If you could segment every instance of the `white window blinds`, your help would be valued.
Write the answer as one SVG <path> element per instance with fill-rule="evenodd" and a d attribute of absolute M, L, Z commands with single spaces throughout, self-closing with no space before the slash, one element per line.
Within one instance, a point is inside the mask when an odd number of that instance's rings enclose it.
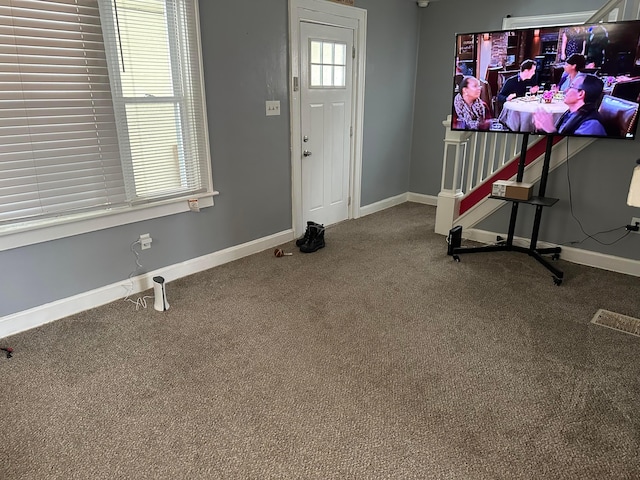
<path fill-rule="evenodd" d="M 117 208 L 191 197 L 212 192 L 198 31 L 197 1 L 192 0 L 0 0 L 0 206 L 0 227 L 46 217 L 62 217 L 89 209 L 110 212 Z"/>
<path fill-rule="evenodd" d="M 55 1 L 3 0 L 0 4 L 0 157 L 0 221 L 20 219 L 121 203 L 125 200 L 124 188 L 108 74 L 97 3 L 90 0 L 59 0 Z"/>

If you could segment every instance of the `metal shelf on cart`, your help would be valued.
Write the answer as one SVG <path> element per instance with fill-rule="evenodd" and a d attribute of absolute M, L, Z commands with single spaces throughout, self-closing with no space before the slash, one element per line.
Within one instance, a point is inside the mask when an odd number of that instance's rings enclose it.
<path fill-rule="evenodd" d="M 549 207 L 553 205 L 560 200 L 556 198 L 546 197 L 534 196 L 527 200 L 496 196 L 490 194 L 489 198 L 507 201 L 523 203 L 539 206 L 545 207 Z"/>

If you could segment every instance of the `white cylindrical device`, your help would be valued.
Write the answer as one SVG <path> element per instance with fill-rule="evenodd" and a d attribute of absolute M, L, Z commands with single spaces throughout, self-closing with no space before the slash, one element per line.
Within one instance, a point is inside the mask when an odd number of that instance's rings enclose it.
<path fill-rule="evenodd" d="M 160 276 L 155 276 L 157 277 L 153 277 L 154 289 L 154 306 L 155 310 L 160 311 L 165 311 L 169 309 L 169 305 L 167 299 L 165 282 L 164 278 Z"/>

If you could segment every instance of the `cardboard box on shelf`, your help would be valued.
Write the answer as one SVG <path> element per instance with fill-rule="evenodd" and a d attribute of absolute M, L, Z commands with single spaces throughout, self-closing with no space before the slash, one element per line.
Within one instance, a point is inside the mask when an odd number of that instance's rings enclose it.
<path fill-rule="evenodd" d="M 533 184 L 520 182 L 502 180 L 498 180 L 492 184 L 492 195 L 494 196 L 520 200 L 529 200 L 532 196 L 533 188 Z"/>

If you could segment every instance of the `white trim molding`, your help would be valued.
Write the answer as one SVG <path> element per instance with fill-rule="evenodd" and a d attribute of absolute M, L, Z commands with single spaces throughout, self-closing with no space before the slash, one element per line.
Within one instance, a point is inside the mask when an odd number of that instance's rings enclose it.
<path fill-rule="evenodd" d="M 407 201 L 417 203 L 434 206 L 437 206 L 438 198 L 437 196 L 422 194 L 409 192 L 408 195 Z"/>
<path fill-rule="evenodd" d="M 214 206 L 214 197 L 220 193 L 216 191 L 209 194 L 182 200 L 171 199 L 152 205 L 147 205 L 111 210 L 102 210 L 89 212 L 72 216 L 68 216 L 64 219 L 54 218 L 47 225 L 45 220 L 31 226 L 20 225 L 0 235 L 0 251 L 16 248 L 100 230 L 139 222 L 150 219 L 191 211 L 189 200 L 198 199 L 198 208 L 205 208 Z"/>
<path fill-rule="evenodd" d="M 36 307 L 0 318 L 0 338 L 19 333 L 89 309 L 98 307 L 124 298 L 127 293 L 131 296 L 152 288 L 154 276 L 162 276 L 168 282 L 236 260 L 253 254 L 265 251 L 290 241 L 294 238 L 292 229 L 268 236 L 180 263 L 168 266 L 131 279 L 127 279 L 96 289 Z"/>
<path fill-rule="evenodd" d="M 106 286 L 0 318 L 0 338 L 16 334 L 92 308 L 123 299 L 128 291 L 130 296 L 152 289 L 154 276 L 163 276 L 167 283 L 256 253 L 264 252 L 295 239 L 291 229 L 177 264 L 168 266 L 131 279 L 126 279 Z M 575 248 L 562 246 L 561 258 L 566 261 L 638 277 L 640 277 L 640 261 L 623 258 Z M 405 193 L 362 207 L 363 217 L 409 201 L 435 206 L 435 198 L 425 195 L 410 193 Z M 477 229 L 463 229 L 464 239 L 490 244 L 496 241 L 496 233 Z M 527 245 L 531 240 L 516 236 L 515 241 Z M 539 242 L 540 247 L 552 247 L 557 245 Z M 499 235 L 506 236 L 506 232 Z"/>
<path fill-rule="evenodd" d="M 633 276 L 640 277 L 640 261 L 610 255 L 561 245 L 562 250 L 560 256 L 561 259 L 569 262 Z M 496 242 L 497 234 L 507 238 L 507 232 L 499 233 L 472 228 L 465 230 L 464 228 L 462 234 L 464 239 L 480 242 L 486 244 L 492 244 Z M 530 239 L 521 237 L 514 237 L 514 243 L 518 243 L 529 246 Z M 546 242 L 538 242 L 539 248 L 548 248 L 561 246 Z M 513 252 L 505 252 L 509 255 Z"/>
<path fill-rule="evenodd" d="M 385 199 L 360 208 L 360 216 L 364 216 L 368 215 L 399 205 L 408 201 L 408 193 L 403 194 L 399 195 Z"/>
<path fill-rule="evenodd" d="M 300 22 L 306 22 L 344 27 L 353 29 L 356 54 L 354 63 L 352 127 L 353 133 L 350 191 L 351 203 L 349 211 L 349 218 L 357 218 L 362 215 L 360 210 L 361 194 L 363 142 L 363 131 L 366 59 L 367 11 L 363 9 L 321 0 L 289 0 L 289 41 L 290 69 L 289 73 L 291 133 L 292 193 L 292 223 L 295 236 L 299 236 L 304 229 L 304 223 L 301 207 L 302 196 L 301 137 L 300 127 L 301 109 L 300 87 L 294 79 L 300 79 Z"/>

